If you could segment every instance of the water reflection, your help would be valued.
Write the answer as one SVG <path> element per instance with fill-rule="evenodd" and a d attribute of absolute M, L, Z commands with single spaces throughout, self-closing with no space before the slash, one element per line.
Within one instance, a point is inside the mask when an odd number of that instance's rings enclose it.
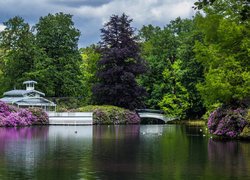
<path fill-rule="evenodd" d="M 120 126 L 94 126 L 93 129 L 94 134 L 93 145 L 93 161 L 97 176 L 101 179 L 130 179 L 132 174 L 136 168 L 137 164 L 136 163 L 137 152 L 137 148 L 140 142 L 139 140 L 140 130 L 140 125 L 130 126 Z"/>
<path fill-rule="evenodd" d="M 225 141 L 220 140 L 216 140 L 210 139 L 208 143 L 208 149 L 209 167 L 217 176 L 221 176 L 221 177 L 225 176 L 224 173 L 229 177 L 233 179 L 237 178 L 240 176 L 249 176 L 250 164 L 249 157 L 250 153 L 249 155 L 250 150 L 249 143 L 229 140 Z"/>
<path fill-rule="evenodd" d="M 48 127 L 28 127 L 26 128 L 0 128 L 0 159 L 1 163 L 0 168 L 0 178 L 5 176 L 3 174 L 7 174 L 7 177 L 18 178 L 18 177 L 23 178 L 32 178 L 32 172 L 34 168 L 37 164 L 37 162 L 41 160 L 41 156 L 46 152 L 40 147 L 44 147 L 44 143 L 47 139 Z"/>
<path fill-rule="evenodd" d="M 49 127 L 47 126 L 36 126 L 38 127 L 34 127 L 16 128 L 0 128 L 0 139 L 4 141 L 14 140 L 23 139 L 28 140 L 26 139 L 41 138 L 46 138 L 47 136 Z"/>
<path fill-rule="evenodd" d="M 0 179 L 90 179 L 193 179 L 250 179 L 250 144 L 246 142 L 234 141 L 215 141 L 205 136 L 202 127 L 194 127 L 171 125 L 140 125 L 122 126 L 117 125 L 115 126 L 53 126 L 21 128 L 17 129 L 13 128 L 0 128 Z"/>

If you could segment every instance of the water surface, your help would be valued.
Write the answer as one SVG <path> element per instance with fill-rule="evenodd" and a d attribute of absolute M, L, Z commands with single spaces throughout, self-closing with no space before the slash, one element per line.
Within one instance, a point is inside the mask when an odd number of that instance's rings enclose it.
<path fill-rule="evenodd" d="M 239 141 L 217 141 L 209 138 L 204 132 L 204 128 L 173 125 L 133 125 L 129 126 L 51 126 L 19 128 L 0 128 L 0 179 L 44 179 L 48 180 L 53 179 L 127 179 L 219 179 L 250 179 L 250 143 Z"/>

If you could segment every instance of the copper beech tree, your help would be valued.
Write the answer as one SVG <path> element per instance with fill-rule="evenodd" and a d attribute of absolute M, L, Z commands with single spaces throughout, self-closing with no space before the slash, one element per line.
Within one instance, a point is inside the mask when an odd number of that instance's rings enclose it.
<path fill-rule="evenodd" d="M 143 106 L 142 100 L 146 93 L 145 89 L 137 84 L 136 77 L 144 73 L 146 69 L 145 61 L 141 58 L 140 53 L 137 36 L 135 36 L 135 29 L 132 27 L 130 25 L 132 21 L 127 15 L 123 14 L 121 16 L 115 15 L 111 16 L 109 22 L 107 22 L 101 30 L 101 42 L 99 43 L 101 56 L 100 60 L 98 63 L 98 72 L 97 70 L 98 83 L 95 84 L 93 88 L 93 93 L 96 103 L 101 104 L 105 104 L 118 106 L 130 109 L 138 108 Z"/>

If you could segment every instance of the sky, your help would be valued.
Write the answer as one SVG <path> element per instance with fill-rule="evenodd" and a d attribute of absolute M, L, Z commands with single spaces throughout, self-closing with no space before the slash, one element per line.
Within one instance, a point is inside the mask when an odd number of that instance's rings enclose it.
<path fill-rule="evenodd" d="M 73 15 L 73 19 L 76 28 L 80 30 L 81 34 L 79 42 L 79 47 L 84 47 L 100 41 L 100 30 L 109 19 L 110 16 L 116 14 L 120 15 L 124 13 L 134 20 L 131 25 L 138 30 L 144 25 L 153 24 L 151 25 L 163 27 L 171 21 L 178 17 L 185 18 L 191 18 L 195 13 L 192 7 L 196 0 L 0 0 L 0 32 L 5 28 L 2 23 L 15 16 L 20 16 L 32 26 L 36 24 L 41 16 L 45 16 L 49 13 L 54 14 L 58 12 L 68 13 Z"/>

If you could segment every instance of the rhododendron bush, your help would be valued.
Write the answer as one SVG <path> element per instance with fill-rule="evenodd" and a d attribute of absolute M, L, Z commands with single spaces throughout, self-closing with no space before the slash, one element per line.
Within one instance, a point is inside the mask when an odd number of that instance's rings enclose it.
<path fill-rule="evenodd" d="M 214 135 L 220 136 L 227 137 L 235 138 L 236 137 L 241 133 L 243 129 L 247 124 L 247 122 L 245 118 L 244 117 L 246 113 L 246 111 L 244 108 L 222 107 L 215 110 L 215 111 L 211 113 L 209 118 L 208 121 L 208 128 L 210 133 Z"/>
<path fill-rule="evenodd" d="M 140 118 L 136 112 L 130 111 L 126 109 L 115 106 L 107 105 L 104 105 L 100 106 L 85 106 L 75 110 L 77 113 L 77 111 L 84 112 L 93 112 L 93 124 L 139 124 L 140 122 Z"/>
<path fill-rule="evenodd" d="M 24 108 L 17 108 L 13 106 L 11 106 L 1 101 L 0 102 L 0 126 L 10 127 L 25 126 L 36 125 L 43 124 L 47 124 L 48 122 L 48 116 L 42 109 L 38 108 L 22 109 Z"/>

